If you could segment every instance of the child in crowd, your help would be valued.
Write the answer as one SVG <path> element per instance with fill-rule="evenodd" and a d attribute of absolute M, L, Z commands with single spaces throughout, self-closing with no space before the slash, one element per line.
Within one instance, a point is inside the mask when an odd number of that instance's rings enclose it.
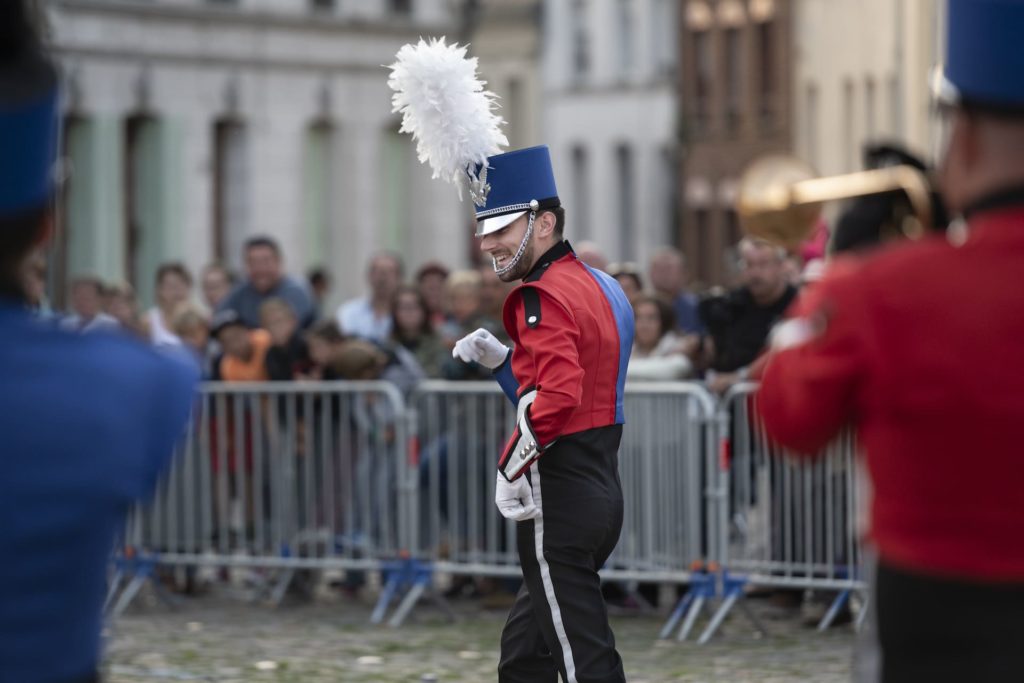
<path fill-rule="evenodd" d="M 201 310 L 191 305 L 184 305 L 178 312 L 173 319 L 171 330 L 181 341 L 182 347 L 197 364 L 201 369 L 201 376 L 204 380 L 209 379 L 213 376 L 213 359 L 211 355 L 209 322 Z"/>
<path fill-rule="evenodd" d="M 236 311 L 229 309 L 218 312 L 213 320 L 211 332 L 223 349 L 223 354 L 216 368 L 216 379 L 228 382 L 267 381 L 266 357 L 272 343 L 270 334 L 265 330 L 247 328 Z"/>
<path fill-rule="evenodd" d="M 272 343 L 266 355 L 266 367 L 269 379 L 273 381 L 287 381 L 305 376 L 312 366 L 306 341 L 300 329 L 299 321 L 292 307 L 283 299 L 274 297 L 262 303 L 260 307 L 261 326 L 269 333 Z"/>

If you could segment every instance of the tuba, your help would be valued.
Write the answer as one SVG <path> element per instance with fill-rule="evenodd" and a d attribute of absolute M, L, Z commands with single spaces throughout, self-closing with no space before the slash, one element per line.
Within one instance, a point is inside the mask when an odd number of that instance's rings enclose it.
<path fill-rule="evenodd" d="M 916 240 L 928 231 L 934 220 L 928 179 L 922 171 L 910 165 L 899 165 L 827 177 L 817 177 L 812 168 L 801 160 L 785 155 L 769 155 L 757 159 L 748 166 L 740 180 L 737 198 L 737 212 L 741 228 L 745 235 L 791 249 L 796 248 L 810 236 L 819 219 L 824 202 L 902 190 L 907 195 L 914 215 L 900 226 L 905 237 Z"/>

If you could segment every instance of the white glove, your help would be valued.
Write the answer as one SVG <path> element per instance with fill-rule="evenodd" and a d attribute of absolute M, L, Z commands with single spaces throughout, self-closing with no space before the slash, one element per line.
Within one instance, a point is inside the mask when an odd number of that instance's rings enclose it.
<path fill-rule="evenodd" d="M 513 482 L 508 482 L 500 472 L 497 475 L 495 491 L 495 503 L 502 515 L 507 519 L 518 521 L 537 518 L 541 515 L 540 509 L 535 505 L 530 484 L 525 475 L 521 476 Z"/>
<path fill-rule="evenodd" d="M 506 359 L 509 349 L 492 334 L 485 329 L 480 328 L 457 341 L 452 352 L 453 358 L 458 358 L 468 363 L 474 361 L 492 370 L 501 365 Z"/>

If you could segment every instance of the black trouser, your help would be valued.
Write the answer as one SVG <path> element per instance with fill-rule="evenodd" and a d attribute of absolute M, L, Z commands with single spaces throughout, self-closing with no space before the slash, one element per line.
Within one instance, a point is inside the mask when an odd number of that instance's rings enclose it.
<path fill-rule="evenodd" d="M 976 583 L 929 577 L 905 572 L 879 563 L 876 582 L 878 636 L 881 649 L 883 683 L 930 682 L 980 683 L 1024 680 L 1024 587 L 1022 583 Z"/>
<path fill-rule="evenodd" d="M 563 437 L 530 468 L 529 474 L 535 502 L 542 511 L 540 518 L 517 523 L 517 541 L 524 582 L 502 633 L 499 683 L 556 683 L 559 673 L 565 683 L 623 683 L 625 679 L 621 658 L 616 650 L 597 573 L 616 545 L 622 527 L 623 503 L 617 464 L 617 452 L 622 430 L 619 424 Z"/>

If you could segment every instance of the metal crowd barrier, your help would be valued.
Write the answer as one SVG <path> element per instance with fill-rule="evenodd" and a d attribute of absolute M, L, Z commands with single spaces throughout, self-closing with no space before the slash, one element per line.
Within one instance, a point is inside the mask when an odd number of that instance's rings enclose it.
<path fill-rule="evenodd" d="M 861 562 L 860 530 L 861 498 L 856 439 L 848 429 L 813 459 L 789 454 L 769 441 L 756 411 L 756 384 L 746 383 L 733 387 L 719 403 L 719 432 L 721 443 L 719 518 L 726 521 L 715 529 L 721 554 L 718 558 L 722 572 L 721 592 L 723 600 L 699 642 L 707 642 L 734 605 L 741 603 L 747 585 L 838 592 L 819 627 L 820 631 L 828 627 L 854 591 L 863 592 L 866 587 L 858 572 Z"/>
<path fill-rule="evenodd" d="M 403 596 L 389 623 L 399 625 L 422 596 L 433 597 L 434 574 L 519 577 L 514 524 L 502 518 L 493 503 L 495 464 L 514 423 L 515 410 L 493 382 L 424 382 L 407 399 L 388 382 L 205 384 L 179 453 L 151 503 L 134 510 L 126 527 L 108 602 L 115 614 L 124 609 L 158 565 L 223 568 L 248 567 L 262 574 L 265 594 L 277 601 L 302 569 L 341 569 L 355 583 L 368 571 L 381 572 L 384 584 L 372 621 L 381 622 L 392 600 Z M 698 642 L 707 642 L 736 604 L 754 619 L 742 599 L 748 585 L 840 591 L 823 628 L 853 591 L 863 591 L 856 521 L 859 507 L 854 438 L 846 434 L 815 461 L 789 459 L 767 441 L 753 410 L 755 384 L 738 385 L 717 403 L 701 384 L 684 382 L 640 382 L 626 384 L 626 427 L 618 455 L 626 509 L 619 544 L 601 572 L 610 581 L 688 584 L 688 589 L 661 632 L 665 638 L 682 622 L 678 638 L 686 639 L 702 611 L 721 601 Z"/>
<path fill-rule="evenodd" d="M 714 467 L 714 403 L 704 388 L 692 382 L 627 383 L 625 397 L 627 423 L 619 453 L 619 467 L 625 501 L 624 522 L 619 544 L 601 572 L 605 578 L 624 581 L 689 582 L 691 565 L 713 556 L 712 539 L 704 531 L 716 508 L 706 504 L 701 484 L 703 473 Z M 410 398 L 418 441 L 418 488 L 413 508 L 419 512 L 413 531 L 415 554 L 439 570 L 450 573 L 490 576 L 520 576 L 513 523 L 502 518 L 493 503 L 496 461 L 515 421 L 515 409 L 494 382 L 427 382 L 421 383 Z"/>
<path fill-rule="evenodd" d="M 408 507 L 402 482 L 408 467 L 408 416 L 401 393 L 390 382 L 210 383 L 204 385 L 194 408 L 193 417 L 171 468 L 159 485 L 153 502 L 132 512 L 116 562 L 118 573 L 110 594 L 120 592 L 114 612 L 124 609 L 155 564 L 280 569 L 269 590 L 272 598 L 279 599 L 299 568 L 378 570 L 408 554 Z"/>

